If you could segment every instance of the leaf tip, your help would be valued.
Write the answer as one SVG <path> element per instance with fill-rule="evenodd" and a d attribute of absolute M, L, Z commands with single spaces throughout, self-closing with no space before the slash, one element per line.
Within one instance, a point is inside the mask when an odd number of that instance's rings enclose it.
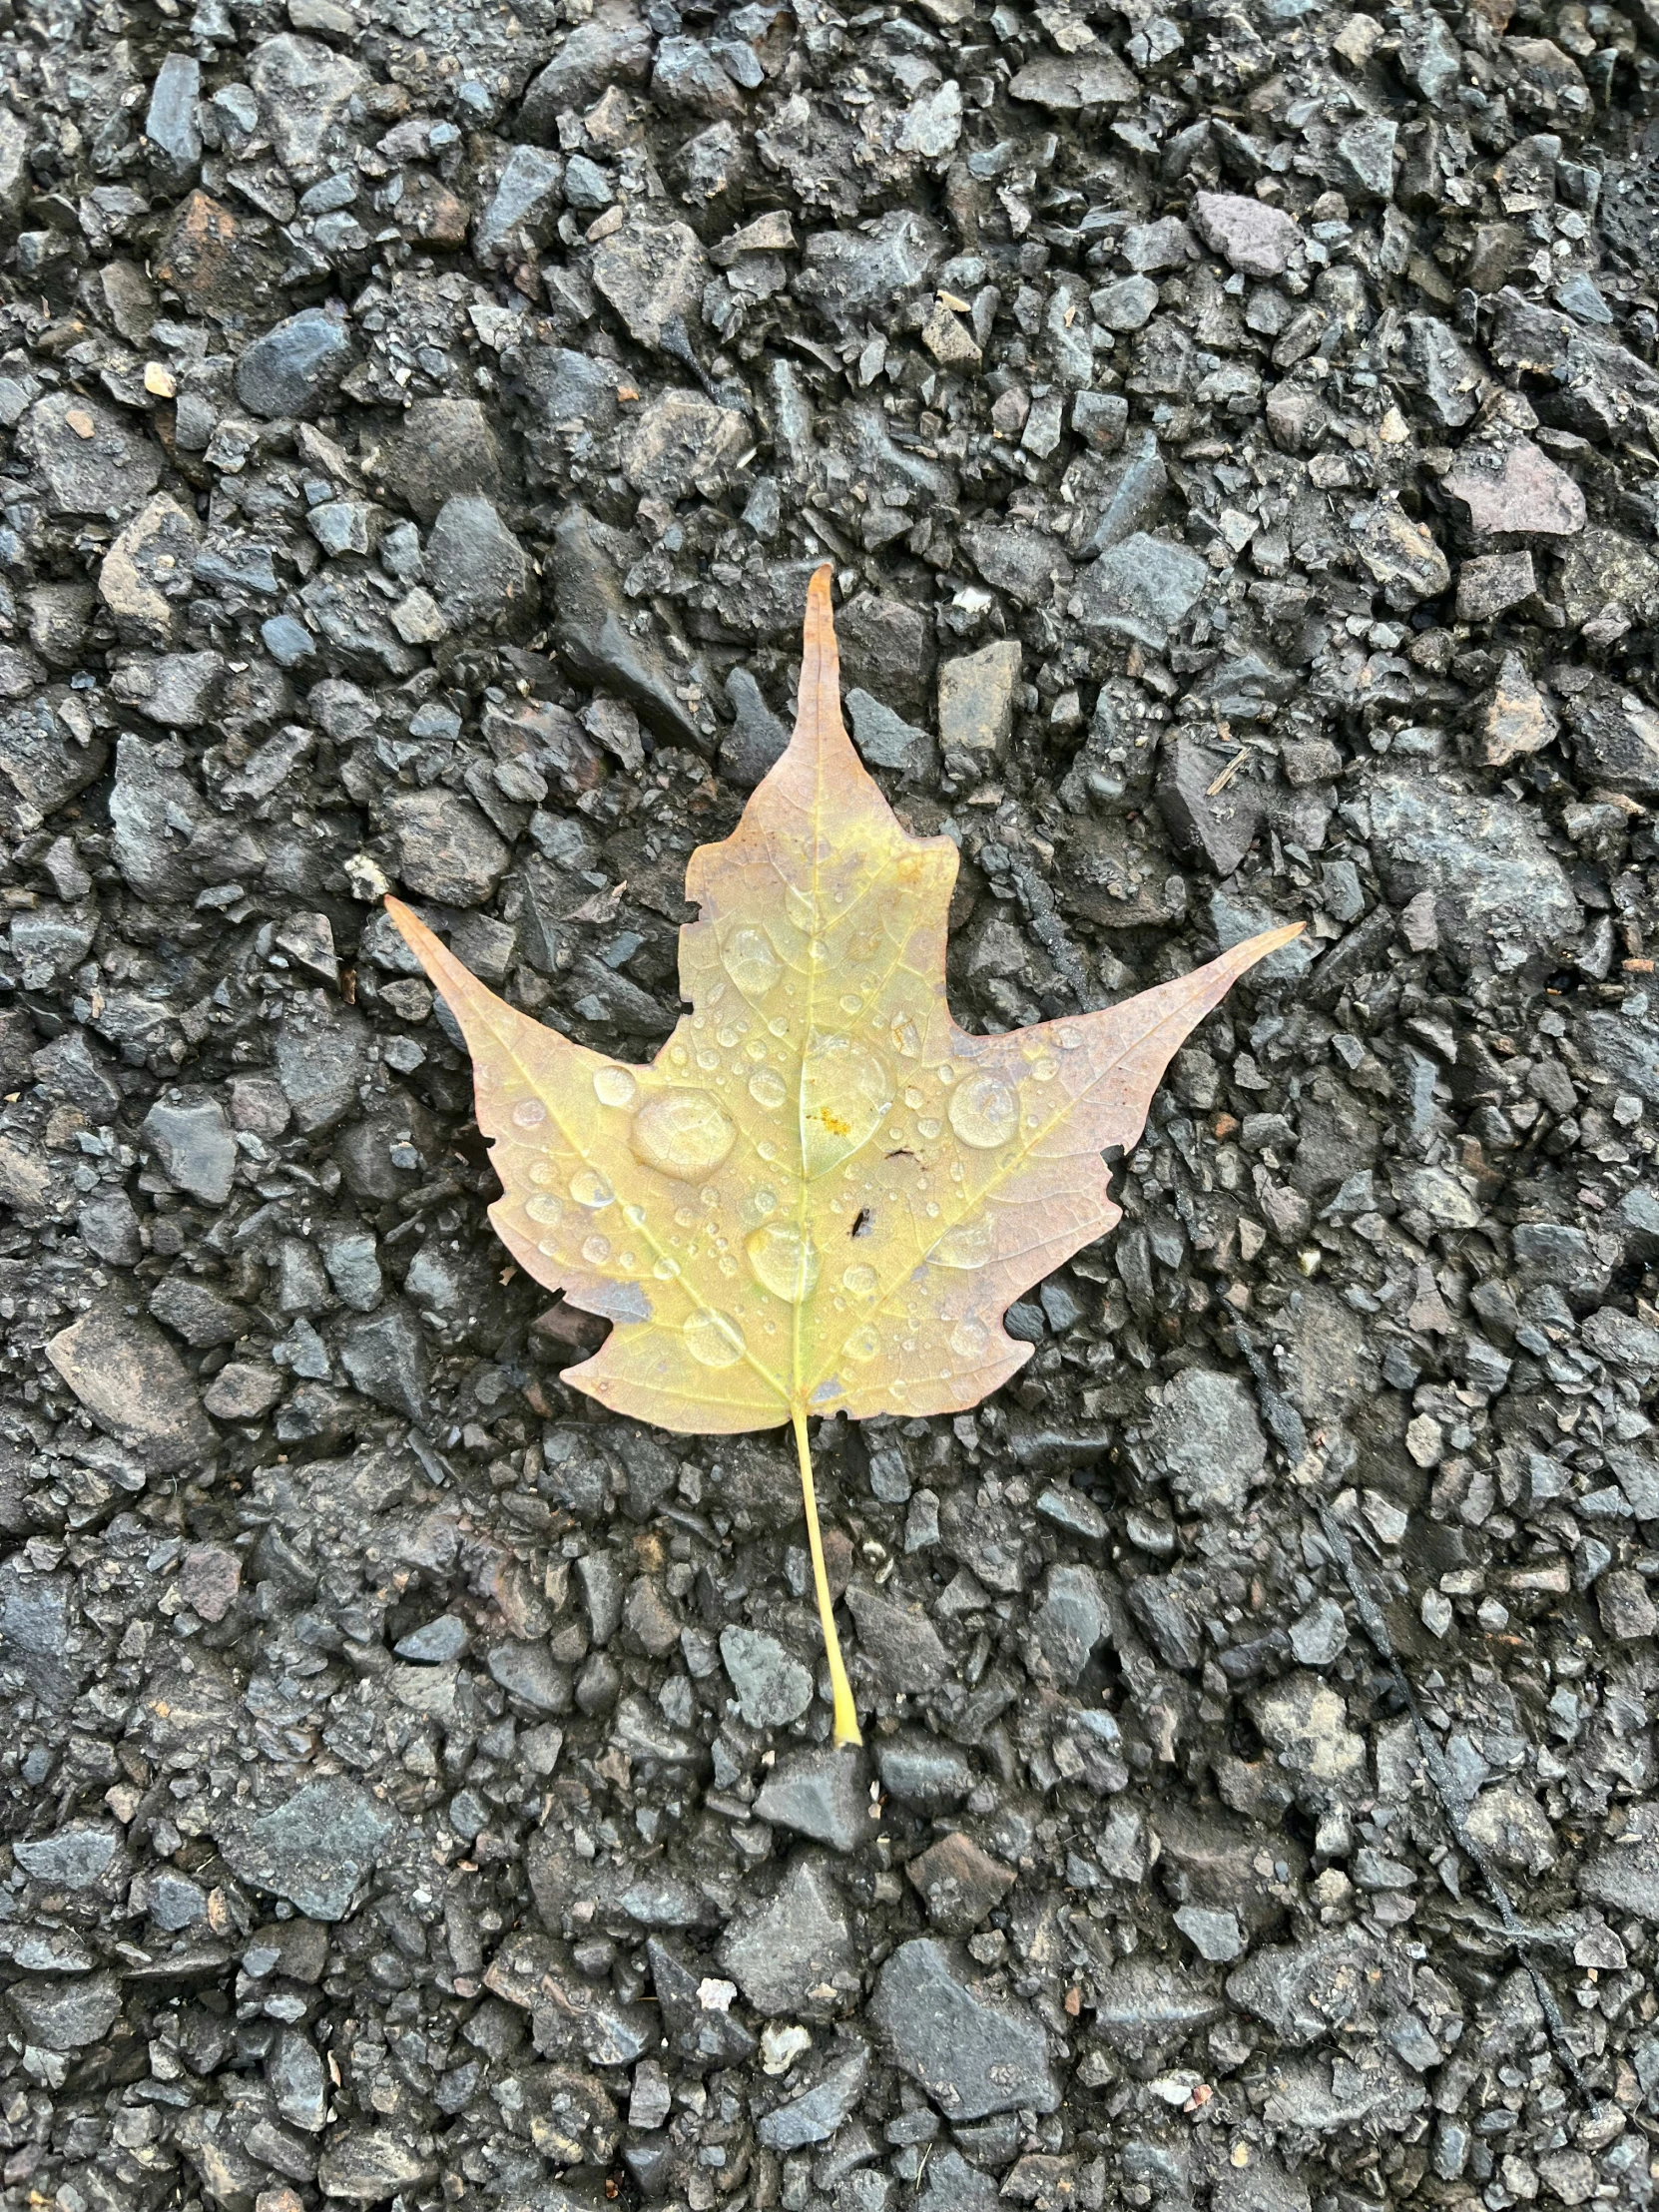
<path fill-rule="evenodd" d="M 411 949 L 417 948 L 417 939 L 428 932 L 409 907 L 387 892 L 382 901 L 385 910 Z"/>
<path fill-rule="evenodd" d="M 802 693 L 804 704 L 809 697 L 809 674 L 814 681 L 813 690 L 821 688 L 827 675 L 830 684 L 838 694 L 838 646 L 833 622 L 831 588 L 832 568 L 827 561 L 817 568 L 810 579 L 804 620 Z"/>
<path fill-rule="evenodd" d="M 1305 933 L 1307 924 L 1301 921 L 1296 921 L 1265 932 L 1248 942 L 1256 958 L 1266 957 L 1287 945 Z"/>

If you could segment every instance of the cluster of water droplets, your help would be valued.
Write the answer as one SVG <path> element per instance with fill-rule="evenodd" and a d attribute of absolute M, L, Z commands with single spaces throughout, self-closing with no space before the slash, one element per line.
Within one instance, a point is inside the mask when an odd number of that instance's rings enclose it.
<path fill-rule="evenodd" d="M 734 1282 L 745 1273 L 787 1311 L 810 1301 L 820 1289 L 825 1259 L 811 1234 L 787 1218 L 775 1188 L 763 1179 L 735 1198 L 712 1184 L 739 1144 L 741 1121 L 762 1168 L 778 1162 L 787 1176 L 799 1141 L 802 1170 L 811 1184 L 839 1170 L 848 1187 L 830 1210 L 875 1232 L 869 1255 L 876 1260 L 895 1215 L 891 1177 L 872 1172 L 871 1139 L 911 1160 L 908 1196 L 921 1215 L 923 1253 L 933 1267 L 973 1274 L 995 1257 L 995 1222 L 988 1209 L 945 1227 L 928 1243 L 924 1225 L 945 1215 L 928 1155 L 946 1128 L 970 1154 L 993 1155 L 1034 1134 L 1052 1114 L 1043 1092 L 1060 1068 L 1055 1049 L 1034 1039 L 1018 1077 L 963 1061 L 923 1062 L 929 1012 L 919 992 L 882 1016 L 897 960 L 883 922 L 832 950 L 813 899 L 790 884 L 784 902 L 809 969 L 836 964 L 838 989 L 820 1014 L 880 1019 L 890 1059 L 862 1036 L 820 1022 L 795 1060 L 790 1012 L 766 1009 L 801 961 L 784 957 L 765 928 L 750 922 L 728 929 L 718 944 L 723 974 L 665 1049 L 661 1084 L 612 1062 L 595 1068 L 591 1081 L 598 1106 L 626 1121 L 625 1142 L 636 1161 L 685 1189 L 672 1217 L 676 1234 L 652 1236 L 645 1208 L 619 1203 L 607 1176 L 585 1163 L 571 1170 L 549 1154 L 532 1162 L 524 1214 L 543 1256 L 571 1258 L 612 1275 L 675 1278 L 703 1257 Z M 861 1256 L 830 1277 L 830 1304 L 853 1322 L 841 1350 L 854 1366 L 913 1355 L 928 1316 L 881 1311 L 882 1276 Z M 704 1368 L 730 1369 L 752 1350 L 736 1315 L 700 1303 L 681 1326 L 685 1349 Z M 986 1353 L 999 1315 L 958 1317 L 947 1340 L 953 1358 L 971 1362 Z M 541 1099 L 524 1095 L 511 1108 L 512 1127 L 530 1137 L 549 1117 Z M 970 1201 L 968 1170 L 953 1156 L 947 1170 L 957 1206 Z M 1063 1024 L 1050 1036 L 1059 1053 L 1083 1042 Z M 777 1135 L 755 1122 L 749 1106 L 777 1119 Z M 759 1323 L 768 1338 L 780 1336 L 780 1317 Z M 907 1394 L 901 1379 L 884 1383 L 896 1400 Z M 787 1114 L 799 1079 L 799 1117 Z"/>

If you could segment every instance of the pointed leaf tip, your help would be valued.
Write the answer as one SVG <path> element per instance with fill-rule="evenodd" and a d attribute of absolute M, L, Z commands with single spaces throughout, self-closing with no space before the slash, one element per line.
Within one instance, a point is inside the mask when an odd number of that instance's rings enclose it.
<path fill-rule="evenodd" d="M 802 721 L 817 720 L 828 728 L 839 715 L 838 645 L 834 628 L 831 597 L 831 568 L 827 562 L 817 569 L 810 580 L 803 636 L 803 656 L 798 712 Z"/>

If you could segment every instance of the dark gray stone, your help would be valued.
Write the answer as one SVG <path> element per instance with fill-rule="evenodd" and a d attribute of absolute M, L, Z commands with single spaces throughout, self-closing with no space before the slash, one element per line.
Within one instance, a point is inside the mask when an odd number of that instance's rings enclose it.
<path fill-rule="evenodd" d="M 505 470 L 500 446 L 484 406 L 477 398 L 447 397 L 417 398 L 398 423 L 377 438 L 363 456 L 363 472 L 379 496 L 430 524 L 450 497 L 461 496 L 499 500 L 505 485 Z"/>
<path fill-rule="evenodd" d="M 781 1756 L 755 1799 L 755 1817 L 794 1831 L 844 1853 L 854 1851 L 875 1834 L 863 1760 L 855 1750 L 819 1747 Z"/>
<path fill-rule="evenodd" d="M 1259 833 L 1267 813 L 1261 788 L 1252 778 L 1249 761 L 1218 792 L 1212 789 L 1238 756 L 1190 737 L 1177 737 L 1161 750 L 1157 790 L 1159 810 L 1173 842 L 1186 856 L 1203 861 L 1218 877 L 1228 875 L 1240 864 Z"/>
<path fill-rule="evenodd" d="M 487 901 L 509 864 L 511 851 L 471 802 L 438 786 L 422 791 L 396 791 L 384 803 L 385 824 L 397 842 L 399 873 L 409 893 L 453 906 L 470 907 Z"/>
<path fill-rule="evenodd" d="M 29 1877 L 58 1889 L 79 1890 L 92 1887 L 102 1880 L 115 1864 L 121 1848 L 121 1837 L 110 1828 L 84 1822 L 76 1823 L 36 1842 L 19 1841 L 13 1845 L 13 1856 Z"/>
<path fill-rule="evenodd" d="M 344 1919 L 360 1883 L 371 1873 L 397 1833 L 398 1821 L 392 1811 L 358 1783 L 338 1777 L 307 1783 L 285 1800 L 263 1812 L 226 1811 L 214 1830 L 227 1865 L 243 1880 L 282 1898 L 313 1920 L 332 1922 Z"/>
<path fill-rule="evenodd" d="M 870 233 L 819 230 L 806 241 L 803 269 L 795 286 L 799 295 L 837 331 L 886 316 L 927 280 L 943 256 L 943 241 L 936 227 L 923 215 L 906 209 L 880 217 Z"/>
<path fill-rule="evenodd" d="M 734 668 L 726 680 L 726 694 L 733 711 L 733 725 L 722 741 L 719 760 L 722 777 L 743 791 L 753 790 L 782 756 L 790 736 L 790 729 L 771 711 L 752 674 L 744 668 Z"/>
<path fill-rule="evenodd" d="M 163 1100 L 151 1107 L 142 1125 L 142 1134 L 171 1184 L 213 1207 L 223 1207 L 230 1198 L 237 1158 L 235 1138 L 221 1105 L 213 1098 Z"/>
<path fill-rule="evenodd" d="M 524 631 L 534 620 L 537 602 L 534 575 L 528 556 L 487 497 L 464 494 L 450 496 L 436 516 L 424 553 L 425 573 L 451 625 L 458 629 L 499 627 L 515 633 Z"/>
<path fill-rule="evenodd" d="M 774 1637 L 763 1632 L 735 1625 L 721 1631 L 720 1652 L 746 1724 L 753 1728 L 778 1728 L 800 1718 L 810 1707 L 814 1694 L 813 1674 Z"/>
<path fill-rule="evenodd" d="M 652 636 L 635 634 L 633 607 L 623 594 L 614 561 L 596 519 L 583 508 L 571 508 L 558 520 L 549 565 L 555 636 L 561 656 L 577 676 L 626 698 L 652 728 L 671 743 L 707 751 L 707 742 L 678 697 L 668 665 Z"/>
<path fill-rule="evenodd" d="M 20 432 L 20 449 L 33 460 L 53 511 L 66 515 L 123 517 L 137 509 L 156 487 L 164 465 L 162 451 L 109 407 L 74 391 L 50 393 L 32 406 Z"/>
<path fill-rule="evenodd" d="M 706 1977 L 700 1968 L 695 1971 L 669 1946 L 653 1936 L 645 1946 L 664 2031 L 675 2054 L 696 2068 L 742 2064 L 756 2052 L 756 2038 L 743 2021 L 719 2003 L 703 2001 L 703 1985 Z"/>
<path fill-rule="evenodd" d="M 632 0 L 605 0 L 590 18 L 571 29 L 553 57 L 526 90 L 519 121 L 526 135 L 544 143 L 552 140 L 559 114 L 587 109 L 609 87 L 644 83 L 650 74 L 653 35 Z"/>
<path fill-rule="evenodd" d="M 1182 544 L 1138 531 L 1110 547 L 1083 572 L 1068 611 L 1087 628 L 1126 638 L 1155 651 L 1162 651 L 1170 635 L 1192 611 L 1213 577 L 1207 562 Z"/>
<path fill-rule="evenodd" d="M 852 2113 L 869 2071 L 869 2053 L 859 2044 L 846 2054 L 829 2063 L 816 2083 L 762 2117 L 756 2131 L 763 2146 L 782 2155 L 830 2140 Z"/>
<path fill-rule="evenodd" d="M 1261 1479 L 1266 1465 L 1267 1445 L 1250 1387 L 1237 1376 L 1196 1367 L 1185 1369 L 1167 1384 L 1152 1427 L 1156 1447 L 1188 1511 L 1234 1516 L 1243 1510 L 1251 1487 Z"/>
<path fill-rule="evenodd" d="M 975 1975 L 967 1954 L 946 1940 L 919 1938 L 901 1944 L 881 1967 L 868 2011 L 893 2063 L 923 2088 L 947 2119 L 957 2123 L 1025 2107 L 1044 2113 L 1060 2103 L 1061 2087 L 1049 2059 L 1046 2033 L 1033 2013 L 1017 2000 L 994 1994 Z"/>
<path fill-rule="evenodd" d="M 427 1417 L 428 1374 L 425 1347 L 417 1322 L 403 1306 L 394 1304 L 344 1331 L 339 1344 L 339 1359 L 354 1387 L 375 1402 L 418 1422 Z"/>
<path fill-rule="evenodd" d="M 1292 1946 L 1261 1950 L 1227 1978 L 1228 1997 L 1267 2022 L 1282 2041 L 1296 2047 L 1338 2033 L 1353 2034 L 1403 2004 L 1406 1990 L 1401 1968 L 1375 1939 L 1352 1928 L 1321 1935 Z"/>
<path fill-rule="evenodd" d="M 721 1949 L 721 1961 L 757 2012 L 769 2017 L 828 2018 L 844 2008 L 845 1993 L 857 1989 L 857 1954 L 851 1918 L 829 1862 L 811 1853 L 795 1857 L 771 1899 L 750 1908 L 729 1930 Z"/>
<path fill-rule="evenodd" d="M 1370 805 L 1374 855 L 1389 901 L 1399 907 L 1424 891 L 1431 893 L 1442 939 L 1464 962 L 1496 955 L 1504 960 L 1549 948 L 1577 930 L 1580 913 L 1561 865 L 1545 844 L 1528 814 L 1504 796 L 1468 794 L 1426 777 L 1385 775 L 1371 786 Z"/>
<path fill-rule="evenodd" d="M 1049 1568 L 1041 1600 L 1033 1613 L 1031 1626 L 1034 1642 L 1052 1679 L 1063 1687 L 1073 1686 L 1107 1632 L 1108 1616 L 1099 1580 L 1092 1567 L 1064 1564 Z"/>
<path fill-rule="evenodd" d="M 150 1325 L 111 1307 L 96 1307 L 49 1340 L 45 1348 L 49 1361 L 93 1418 L 157 1473 L 204 1466 L 217 1449 L 216 1433 L 203 1413 L 191 1379 L 172 1346 Z"/>
<path fill-rule="evenodd" d="M 490 260 L 506 255 L 525 256 L 548 241 L 561 202 L 564 166 L 561 160 L 530 145 L 515 146 L 507 157 L 491 201 L 473 227 L 473 247 L 481 259 Z"/>
<path fill-rule="evenodd" d="M 908 724 L 864 690 L 854 688 L 846 696 L 844 705 L 856 746 L 866 765 L 884 768 L 909 778 L 924 779 L 934 774 L 938 749 L 927 732 Z"/>
<path fill-rule="evenodd" d="M 14 1981 L 5 1994 L 28 2043 L 50 2052 L 75 2052 L 102 2041 L 121 2016 L 121 1996 L 114 1977 L 102 1972 L 75 1979 L 47 1977 Z"/>
<path fill-rule="evenodd" d="M 352 1011 L 335 1006 L 313 1006 L 302 1011 L 291 1008 L 277 1034 L 275 1058 L 276 1075 L 298 1131 L 309 1135 L 331 1127 L 358 1105 L 357 1088 L 366 1068 L 366 1036 L 361 1018 Z"/>
<path fill-rule="evenodd" d="M 350 365 L 353 351 L 348 327 L 340 317 L 322 308 L 307 308 L 275 325 L 245 348 L 236 367 L 237 397 L 250 412 L 265 418 L 287 417 L 308 418 L 323 410 Z"/>
<path fill-rule="evenodd" d="M 170 53 L 162 63 L 153 84 L 145 122 L 145 136 L 177 184 L 191 177 L 201 162 L 203 146 L 200 126 L 201 66 L 198 59 L 180 52 Z"/>

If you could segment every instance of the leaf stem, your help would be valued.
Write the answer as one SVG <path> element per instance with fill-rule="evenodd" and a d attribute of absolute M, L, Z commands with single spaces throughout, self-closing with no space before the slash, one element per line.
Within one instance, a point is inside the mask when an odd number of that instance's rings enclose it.
<path fill-rule="evenodd" d="M 830 1675 L 833 1701 L 833 1740 L 837 1747 L 861 1746 L 862 1740 L 835 1627 L 822 1540 L 805 1412 L 797 1407 L 793 1418 L 821 1626 Z"/>

